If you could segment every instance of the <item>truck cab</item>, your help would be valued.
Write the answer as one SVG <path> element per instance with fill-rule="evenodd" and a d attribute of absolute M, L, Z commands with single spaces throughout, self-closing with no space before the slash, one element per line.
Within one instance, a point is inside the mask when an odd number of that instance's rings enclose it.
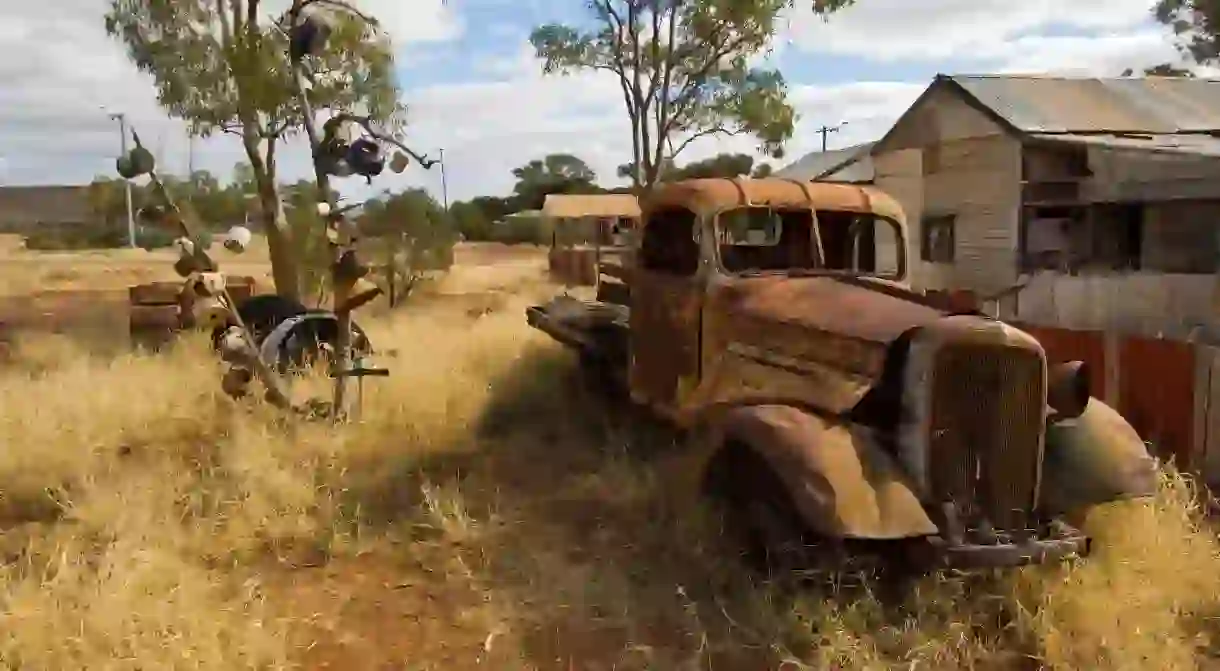
<path fill-rule="evenodd" d="M 901 208 L 885 194 L 868 188 L 774 180 L 694 180 L 663 188 L 651 201 L 631 279 L 631 318 L 629 381 L 632 399 L 674 419 L 731 342 L 727 335 L 745 302 L 760 308 L 770 299 L 758 292 L 781 286 L 787 279 L 822 277 L 867 278 L 902 287 L 907 279 L 907 233 Z"/>
<path fill-rule="evenodd" d="M 644 229 L 617 278 L 607 278 L 590 302 L 566 296 L 527 309 L 527 322 L 574 349 L 597 385 L 625 390 L 633 402 L 705 438 L 685 472 L 699 474 L 732 511 L 763 510 L 737 526 L 788 529 L 799 538 L 909 542 L 940 565 L 1010 566 L 1083 554 L 1089 539 L 1065 522 L 1066 516 L 1109 501 L 1150 496 L 1156 490 L 1156 467 L 1139 436 L 1119 414 L 1089 393 L 1089 372 L 1078 361 L 1050 366 L 1038 340 L 1018 328 L 975 312 L 958 312 L 909 288 L 906 220 L 898 203 L 878 189 L 853 185 L 739 178 L 690 180 L 660 185 L 641 201 Z"/>

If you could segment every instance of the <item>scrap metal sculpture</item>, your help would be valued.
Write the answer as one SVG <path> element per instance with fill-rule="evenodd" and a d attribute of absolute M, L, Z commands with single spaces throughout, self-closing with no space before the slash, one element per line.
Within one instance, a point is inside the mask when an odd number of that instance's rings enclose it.
<path fill-rule="evenodd" d="M 369 182 L 384 171 L 387 161 L 385 146 L 397 149 L 388 161 L 391 172 L 402 173 L 412 160 L 428 170 L 437 163 L 383 132 L 378 131 L 372 118 L 337 110 L 318 130 L 309 93 L 313 78 L 308 59 L 323 52 L 332 28 L 327 16 L 309 7 L 316 4 L 329 11 L 340 11 L 375 26 L 377 22 L 338 0 L 296 0 L 276 25 L 288 38 L 293 77 L 303 112 L 302 122 L 311 145 L 318 196 L 317 211 L 324 223 L 330 258 L 332 305 L 329 311 L 290 311 L 254 328 L 242 318 L 241 310 L 227 290 L 217 264 L 208 254 L 197 229 L 189 222 L 157 176 L 154 158 L 132 130 L 135 147 L 117 162 L 118 173 L 128 180 L 147 175 L 163 207 L 149 209 L 150 217 L 177 226 L 179 258 L 174 269 L 186 280 L 183 290 L 192 324 L 212 330 L 213 343 L 228 367 L 222 379 L 222 389 L 232 397 L 243 397 L 255 377 L 264 385 L 266 399 L 277 407 L 340 420 L 348 417 L 347 381 L 355 377 L 359 386 L 365 376 L 388 376 L 388 370 L 364 365 L 370 349 L 366 336 L 352 323 L 352 313 L 381 294 L 382 289 L 367 279 L 370 270 L 357 256 L 358 227 L 346 215 L 359 205 L 340 207 L 330 187 L 330 177 L 362 176 Z M 334 382 L 332 398 L 328 403 L 315 398 L 295 405 L 290 397 L 279 349 L 303 323 L 312 320 L 334 324 L 334 338 L 317 346 L 329 361 L 329 373 Z M 242 252 L 250 240 L 250 231 L 239 226 L 230 231 L 224 246 L 232 251 Z M 349 141 L 344 134 L 355 126 L 362 135 Z M 257 296 L 247 302 L 275 297 Z"/>

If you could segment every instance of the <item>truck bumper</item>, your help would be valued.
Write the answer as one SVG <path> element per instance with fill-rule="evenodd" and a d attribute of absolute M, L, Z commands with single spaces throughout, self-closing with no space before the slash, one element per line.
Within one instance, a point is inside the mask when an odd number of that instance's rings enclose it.
<path fill-rule="evenodd" d="M 1091 539 L 1074 528 L 1054 537 L 1034 539 L 1018 543 L 974 544 L 952 544 L 941 538 L 930 538 L 925 555 L 917 559 L 930 564 L 931 568 L 970 569 L 1010 568 L 1034 564 L 1059 562 L 1078 557 L 1088 556 L 1091 551 Z"/>

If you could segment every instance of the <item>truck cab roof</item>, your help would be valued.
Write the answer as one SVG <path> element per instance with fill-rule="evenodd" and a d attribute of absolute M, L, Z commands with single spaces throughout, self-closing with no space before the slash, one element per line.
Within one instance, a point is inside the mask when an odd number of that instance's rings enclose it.
<path fill-rule="evenodd" d="M 700 178 L 658 185 L 644 200 L 644 210 L 649 211 L 674 208 L 684 208 L 702 216 L 710 216 L 729 209 L 744 207 L 767 207 L 777 209 L 807 209 L 872 214 L 906 223 L 902 208 L 892 197 L 873 187 L 859 185 L 823 182 L 804 182 L 775 177 L 759 178 L 736 177 L 732 178 Z"/>

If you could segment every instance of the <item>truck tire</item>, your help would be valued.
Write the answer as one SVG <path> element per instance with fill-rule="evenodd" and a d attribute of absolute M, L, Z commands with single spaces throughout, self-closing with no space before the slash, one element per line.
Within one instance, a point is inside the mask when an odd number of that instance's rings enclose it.
<path fill-rule="evenodd" d="M 724 532 L 730 542 L 735 544 L 749 567 L 765 576 L 783 578 L 806 566 L 808 557 L 805 550 L 807 533 L 783 482 L 763 457 L 744 443 L 729 441 L 715 454 L 707 468 L 704 480 L 704 492 L 721 514 Z"/>
<path fill-rule="evenodd" d="M 311 310 L 299 302 L 273 294 L 263 294 L 246 299 L 237 305 L 237 312 L 251 332 L 257 346 L 261 346 L 264 339 L 282 323 L 291 318 L 314 313 L 330 314 L 323 310 Z M 308 362 L 317 359 L 320 353 L 320 344 L 325 343 L 333 346 L 337 337 L 337 323 L 332 319 L 306 321 L 299 326 L 299 337 L 292 340 L 293 346 L 282 348 L 275 361 L 269 362 L 282 373 L 300 369 Z M 358 354 L 369 354 L 372 350 L 370 341 L 361 327 L 352 321 L 353 347 Z M 218 349 L 225 327 L 217 327 L 212 334 L 213 347 Z"/>
<path fill-rule="evenodd" d="M 819 575 L 831 579 L 836 586 L 867 585 L 876 597 L 888 601 L 902 598 L 917 579 L 927 573 L 926 566 L 915 559 L 927 543 L 923 538 L 891 540 L 851 540 L 825 537 L 810 530 L 801 518 L 785 484 L 769 463 L 755 450 L 743 443 L 730 441 L 721 448 L 708 465 L 704 481 L 705 493 L 721 511 L 726 535 L 741 548 L 747 566 L 766 577 L 791 578 L 798 574 L 808 579 Z"/>
<path fill-rule="evenodd" d="M 592 396 L 606 401 L 619 402 L 625 400 L 626 395 L 610 370 L 610 364 L 601 359 L 582 351 L 579 355 L 578 365 L 580 378 L 583 385 Z"/>

